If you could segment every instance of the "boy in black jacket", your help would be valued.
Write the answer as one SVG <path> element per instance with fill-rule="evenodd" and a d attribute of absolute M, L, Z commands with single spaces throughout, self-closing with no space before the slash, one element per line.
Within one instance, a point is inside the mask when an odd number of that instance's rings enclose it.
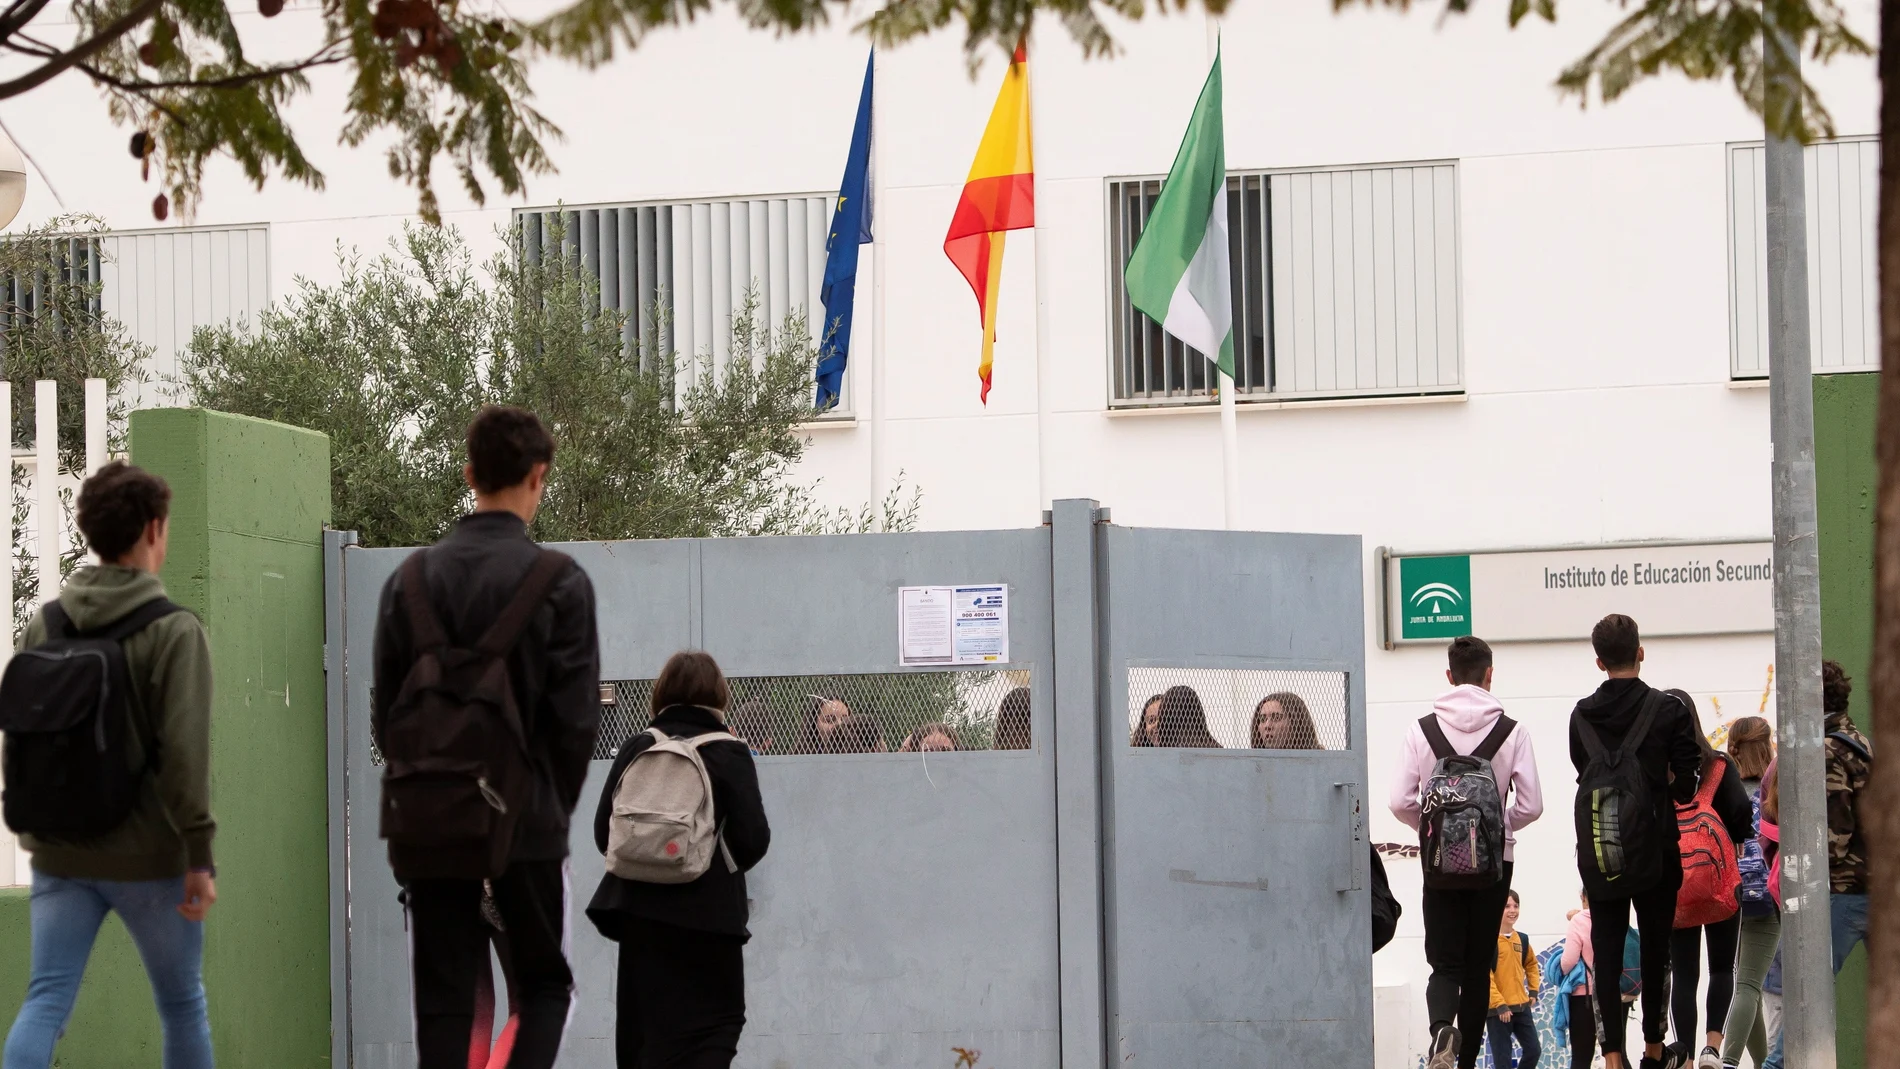
<path fill-rule="evenodd" d="M 1608 677 L 1596 692 L 1580 701 L 1572 714 L 1569 732 L 1570 756 L 1581 777 L 1591 758 L 1579 726 L 1586 723 L 1604 749 L 1613 751 L 1622 746 L 1647 705 L 1655 710 L 1649 728 L 1633 754 L 1648 786 L 1655 812 L 1649 816 L 1651 832 L 1642 854 L 1630 857 L 1616 883 L 1619 895 L 1590 894 L 1593 955 L 1606 1069 L 1627 1069 L 1623 1011 L 1617 977 L 1621 974 L 1630 912 L 1633 905 L 1640 931 L 1644 1041 L 1643 1069 L 1676 1069 L 1680 1055 L 1665 1049 L 1670 971 L 1670 943 L 1682 874 L 1674 804 L 1694 799 L 1702 760 L 1694 717 L 1676 698 L 1654 691 L 1638 677 L 1644 655 L 1636 622 L 1626 615 L 1610 614 L 1597 623 L 1591 635 L 1598 666 Z M 1587 888 L 1601 883 L 1594 856 L 1579 842 L 1578 865 Z"/>
<path fill-rule="evenodd" d="M 512 957 L 511 998 L 521 1009 L 511 1065 L 515 1069 L 549 1069 L 558 1054 L 572 999 L 573 979 L 563 944 L 567 922 L 566 867 L 569 825 L 591 758 L 599 721 L 599 660 L 593 589 L 585 572 L 570 561 L 557 573 L 506 658 L 510 681 L 525 730 L 533 776 L 515 830 L 507 869 L 490 883 Z M 405 590 L 406 567 L 384 586 L 374 644 L 373 723 L 384 723 L 417 656 L 407 598 L 426 596 L 451 645 L 473 646 L 503 611 L 543 556 L 526 531 L 541 502 L 555 445 L 536 415 L 519 408 L 486 406 L 469 427 L 466 478 L 475 495 L 476 511 L 462 518 L 448 536 L 423 553 L 424 591 Z M 411 943 L 418 1069 L 463 1069 L 469 1060 L 478 971 L 488 971 L 489 926 L 482 913 L 482 879 L 407 879 L 404 889 Z"/>

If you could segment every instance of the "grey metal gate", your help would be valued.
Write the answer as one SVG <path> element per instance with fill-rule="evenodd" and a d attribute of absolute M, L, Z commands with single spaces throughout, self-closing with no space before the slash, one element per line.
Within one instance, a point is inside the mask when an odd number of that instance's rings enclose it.
<path fill-rule="evenodd" d="M 642 726 L 643 684 L 677 648 L 713 651 L 752 708 L 778 714 L 758 767 L 774 832 L 771 853 L 750 877 L 754 937 L 747 950 L 748 1014 L 741 1066 L 952 1066 L 955 1047 L 981 1049 L 985 1067 L 1147 1065 L 1370 1064 L 1370 963 L 1362 831 L 1353 814 L 1364 780 L 1358 539 L 1125 530 L 1101 524 L 1091 502 L 1060 501 L 1044 528 L 1010 531 L 563 545 L 588 571 L 597 591 L 604 679 L 621 681 L 581 806 L 594 804 L 612 748 Z M 374 823 L 378 769 L 367 734 L 372 639 L 378 592 L 409 551 L 359 549 L 337 534 L 328 548 L 330 693 L 333 777 L 333 977 L 337 1064 L 365 1069 L 414 1066 L 404 922 Z M 1303 754 L 1128 752 L 1128 658 L 1162 671 L 1271 665 L 1350 682 L 1349 748 Z M 898 588 L 976 582 L 1009 586 L 1009 663 L 954 671 L 896 668 Z M 573 835 L 573 952 L 580 994 L 561 1065 L 612 1066 L 614 948 L 580 914 L 601 870 L 585 819 Z M 980 748 L 948 753 L 830 753 L 796 741 L 785 711 L 809 689 L 897 727 L 883 743 L 897 752 L 904 724 L 940 718 Z M 1288 578 L 1268 591 L 1280 622 L 1254 626 L 1261 587 L 1233 586 L 1236 567 Z M 1006 707 L 1028 698 L 1028 737 L 1012 737 Z M 1166 825 L 1170 815 L 1199 806 L 1199 823 Z M 1273 978 L 1302 961 L 1297 992 Z M 1268 892 L 1227 886 L 1262 879 Z M 1210 563 L 1217 579 L 1191 578 Z"/>

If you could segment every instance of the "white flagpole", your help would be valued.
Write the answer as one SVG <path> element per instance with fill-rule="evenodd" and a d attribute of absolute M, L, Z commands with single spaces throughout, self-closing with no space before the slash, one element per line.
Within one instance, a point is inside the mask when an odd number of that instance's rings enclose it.
<path fill-rule="evenodd" d="M 1048 262 L 1044 220 L 1047 211 L 1037 211 L 1033 232 L 1035 237 L 1034 286 L 1036 325 L 1036 379 L 1037 407 L 1036 434 L 1038 464 L 1037 511 L 1053 507 L 1050 480 L 1050 442 L 1048 424 L 1050 416 L 1051 365 L 1053 358 L 1053 345 L 1047 299 L 1050 288 L 1047 281 Z M 1039 115 L 1038 94 L 1039 74 L 1031 72 L 1028 79 L 1032 147 L 1035 124 Z M 1042 170 L 1038 167 L 1032 177 L 1037 201 L 1047 204 L 1050 200 L 1044 196 Z"/>
<path fill-rule="evenodd" d="M 879 164 L 883 109 L 878 104 L 878 90 L 882 87 L 881 62 L 873 49 L 873 93 L 869 161 L 873 219 L 872 326 L 871 352 L 867 364 L 870 374 L 869 404 L 870 410 L 870 462 L 871 486 L 868 500 L 882 521 L 882 503 L 890 489 L 884 468 L 886 463 L 884 436 L 887 392 L 886 343 L 886 261 L 884 232 L 888 223 L 877 218 L 877 213 L 886 210 L 883 169 Z"/>
<path fill-rule="evenodd" d="M 1224 506 L 1224 523 L 1227 530 L 1238 530 L 1239 478 L 1239 455 L 1236 408 L 1233 379 L 1224 372 L 1218 372 L 1220 393 L 1219 397 L 1222 441 Z M 1206 25 L 1206 56 L 1210 68 L 1219 55 L 1220 23 L 1217 17 L 1208 15 Z M 1225 195 L 1224 176 L 1220 196 Z"/>

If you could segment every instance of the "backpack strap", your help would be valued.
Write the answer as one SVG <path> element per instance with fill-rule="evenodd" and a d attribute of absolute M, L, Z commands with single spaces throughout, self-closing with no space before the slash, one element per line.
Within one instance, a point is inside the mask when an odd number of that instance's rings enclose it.
<path fill-rule="evenodd" d="M 486 657 L 497 658 L 503 656 L 513 647 L 555 580 L 572 561 L 565 554 L 543 549 L 519 586 L 514 596 L 475 646 Z"/>
<path fill-rule="evenodd" d="M 1701 807 L 1712 807 L 1714 796 L 1725 774 L 1727 767 L 1727 758 L 1719 754 L 1710 774 L 1703 776 L 1696 795 L 1695 804 Z"/>
<path fill-rule="evenodd" d="M 1645 698 L 1635 723 L 1619 748 L 1619 756 L 1626 759 L 1637 750 L 1652 726 L 1656 716 L 1665 700 L 1675 701 L 1663 692 L 1651 689 Z"/>
<path fill-rule="evenodd" d="M 1872 755 L 1870 747 L 1863 744 L 1852 735 L 1844 731 L 1835 731 L 1827 734 L 1826 738 L 1838 741 L 1860 756 L 1863 760 L 1872 761 Z"/>
<path fill-rule="evenodd" d="M 445 648 L 448 642 L 427 587 L 424 566 L 425 551 L 416 551 L 406 560 L 402 568 L 402 588 L 414 647 L 418 650 L 439 650 Z"/>
<path fill-rule="evenodd" d="M 1518 724 L 1507 715 L 1501 714 L 1492 729 L 1472 754 L 1489 762 L 1493 760 Z"/>
<path fill-rule="evenodd" d="M 73 637 L 74 633 L 72 622 L 59 601 L 56 599 L 45 604 L 41 610 L 48 638 L 63 637 Z"/>
<path fill-rule="evenodd" d="M 158 620 L 178 612 L 187 611 L 182 607 L 161 596 L 145 603 L 106 627 L 83 633 L 85 637 L 94 637 L 116 642 L 122 642 Z"/>
<path fill-rule="evenodd" d="M 1440 760 L 1456 755 L 1456 751 L 1443 731 L 1436 713 L 1423 716 L 1418 723 L 1435 756 Z"/>
<path fill-rule="evenodd" d="M 1606 751 L 1596 730 L 1581 713 L 1573 712 L 1572 722 L 1589 758 L 1593 760 L 1603 756 Z"/>
<path fill-rule="evenodd" d="M 709 732 L 692 738 L 688 741 L 696 750 L 709 743 L 727 741 L 743 742 L 743 740 L 728 732 Z"/>
<path fill-rule="evenodd" d="M 1527 979 L 1531 968 L 1532 956 L 1528 935 L 1522 932 L 1517 933 L 1520 946 L 1520 950 L 1524 971 Z"/>

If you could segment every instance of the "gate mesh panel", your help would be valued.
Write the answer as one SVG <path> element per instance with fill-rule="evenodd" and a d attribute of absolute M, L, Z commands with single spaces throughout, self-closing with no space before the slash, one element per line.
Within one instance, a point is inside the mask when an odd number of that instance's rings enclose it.
<path fill-rule="evenodd" d="M 1128 670 L 1128 727 L 1131 746 L 1254 748 L 1288 750 L 1349 748 L 1347 673 L 1324 671 L 1135 667 Z M 1274 698 L 1280 714 L 1270 706 L 1260 714 L 1262 738 L 1256 748 L 1250 730 L 1257 707 Z M 1144 708 L 1155 697 L 1161 697 L 1154 727 L 1144 732 Z"/>
<path fill-rule="evenodd" d="M 891 752 L 920 748 L 973 750 L 1030 748 L 1030 670 L 974 670 L 847 675 L 731 677 L 730 728 L 764 756 Z M 648 728 L 653 680 L 625 680 L 603 685 L 603 700 L 611 686 L 614 702 L 604 705 L 601 728 L 594 755 L 596 759 L 610 759 L 627 740 Z"/>

